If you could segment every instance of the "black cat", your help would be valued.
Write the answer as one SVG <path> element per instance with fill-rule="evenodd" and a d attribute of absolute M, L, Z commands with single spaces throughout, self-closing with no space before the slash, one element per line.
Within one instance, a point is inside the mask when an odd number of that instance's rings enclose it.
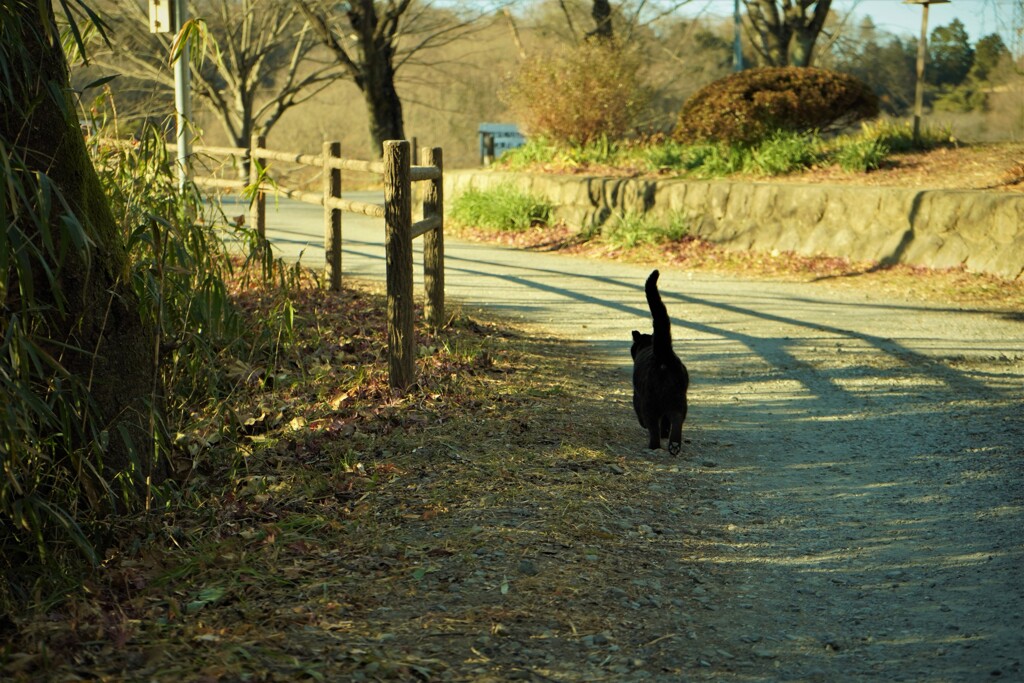
<path fill-rule="evenodd" d="M 689 383 L 688 370 L 672 350 L 670 318 L 657 288 L 659 270 L 654 270 L 648 278 L 645 286 L 646 296 L 653 320 L 653 335 L 632 331 L 633 341 L 631 352 L 634 362 L 633 382 L 634 388 L 633 404 L 640 424 L 649 431 L 648 449 L 657 449 L 661 447 L 661 437 L 668 436 L 668 451 L 674 455 L 679 453 L 681 446 L 681 428 L 687 412 L 687 392 Z"/>

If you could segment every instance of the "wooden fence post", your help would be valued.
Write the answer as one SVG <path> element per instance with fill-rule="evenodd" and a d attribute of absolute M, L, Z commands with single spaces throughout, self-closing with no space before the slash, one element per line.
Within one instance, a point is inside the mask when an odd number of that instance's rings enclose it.
<path fill-rule="evenodd" d="M 411 225 L 410 143 L 404 140 L 398 141 L 384 141 L 385 236 L 389 367 L 389 380 L 392 388 L 401 391 L 413 383 L 415 371 L 413 324 L 413 278 Z"/>
<path fill-rule="evenodd" d="M 435 329 L 440 329 L 445 323 L 444 300 L 444 243 L 443 220 L 443 170 L 442 147 L 424 148 L 421 153 L 421 166 L 436 166 L 442 174 L 437 178 L 429 181 L 423 194 L 423 219 L 435 216 L 441 221 L 438 227 L 424 233 L 423 256 L 425 296 L 424 315 L 428 324 Z"/>
<path fill-rule="evenodd" d="M 341 142 L 323 142 L 322 153 L 323 161 L 324 235 L 325 259 L 325 279 L 329 284 L 330 291 L 340 291 L 342 282 L 342 254 L 341 250 L 342 230 L 342 210 L 330 206 L 329 199 L 341 199 L 341 169 L 332 167 L 328 163 L 330 159 L 339 159 L 341 155 Z"/>
<path fill-rule="evenodd" d="M 249 185 L 258 185 L 254 198 L 250 205 L 250 224 L 256 230 L 261 244 L 266 244 L 266 223 L 265 194 L 260 183 L 260 168 L 264 166 L 265 161 L 257 156 L 253 150 L 265 147 L 265 137 L 261 135 L 253 135 L 250 140 L 249 159 Z"/>

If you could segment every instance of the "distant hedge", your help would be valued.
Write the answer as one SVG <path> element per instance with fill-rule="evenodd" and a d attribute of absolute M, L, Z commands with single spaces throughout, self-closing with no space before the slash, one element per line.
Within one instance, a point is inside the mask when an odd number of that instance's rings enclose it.
<path fill-rule="evenodd" d="M 686 145 L 703 142 L 751 143 L 759 141 L 780 130 L 798 132 L 827 129 L 874 117 L 878 115 L 878 98 L 866 84 L 849 74 L 808 67 L 766 67 L 742 71 L 707 85 L 686 101 L 680 113 L 673 137 Z"/>

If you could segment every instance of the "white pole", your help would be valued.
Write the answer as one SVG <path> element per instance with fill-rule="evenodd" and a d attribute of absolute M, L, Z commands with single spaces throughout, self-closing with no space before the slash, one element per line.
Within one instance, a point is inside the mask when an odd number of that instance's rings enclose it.
<path fill-rule="evenodd" d="M 190 58 L 190 42 L 186 40 L 181 53 L 175 63 L 175 96 L 176 118 L 177 152 L 179 183 L 179 188 L 184 189 L 189 176 L 190 140 L 188 133 L 188 125 L 191 119 L 190 74 L 189 68 Z M 188 18 L 187 0 L 175 0 L 176 29 L 180 32 Z"/>
<path fill-rule="evenodd" d="M 741 23 L 740 0 L 734 0 L 734 59 L 733 70 L 737 72 L 744 69 L 742 49 L 741 38 Z"/>

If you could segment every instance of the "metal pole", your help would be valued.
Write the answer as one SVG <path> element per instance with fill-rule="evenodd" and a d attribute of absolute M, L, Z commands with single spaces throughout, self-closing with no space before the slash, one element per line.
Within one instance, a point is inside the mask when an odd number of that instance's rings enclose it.
<path fill-rule="evenodd" d="M 742 71 L 744 67 L 741 40 L 741 23 L 740 0 L 734 0 L 734 59 L 733 70 L 736 72 Z"/>
<path fill-rule="evenodd" d="M 186 40 L 181 53 L 175 63 L 175 96 L 176 118 L 177 154 L 179 183 L 179 188 L 183 190 L 188 180 L 189 175 L 190 141 L 188 133 L 188 126 L 191 119 L 190 75 L 189 67 L 190 61 L 190 43 Z M 187 0 L 175 0 L 176 29 L 180 32 L 188 18 Z"/>

